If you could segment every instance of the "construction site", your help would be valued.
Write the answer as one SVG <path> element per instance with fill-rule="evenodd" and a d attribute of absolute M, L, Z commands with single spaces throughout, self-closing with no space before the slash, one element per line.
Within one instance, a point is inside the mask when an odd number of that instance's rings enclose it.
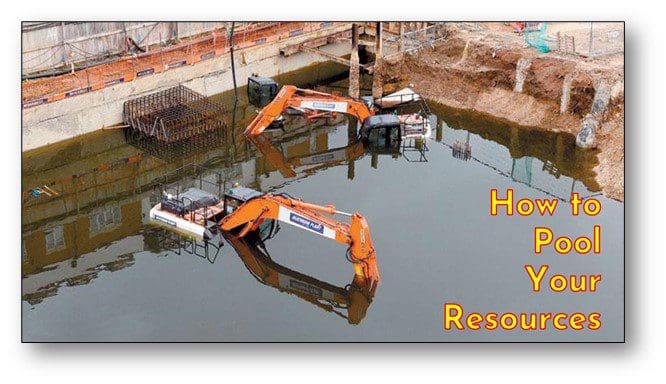
<path fill-rule="evenodd" d="M 523 196 L 569 201 L 573 193 L 604 202 L 603 216 L 582 219 L 582 225 L 604 223 L 608 254 L 600 265 L 609 283 L 608 300 L 621 294 L 624 184 L 624 24 L 608 22 L 329 22 L 24 22 L 22 26 L 22 304 L 24 311 L 23 337 L 35 341 L 379 341 L 482 341 L 487 336 L 472 333 L 442 334 L 427 316 L 429 301 L 444 292 L 455 292 L 459 300 L 481 304 L 502 301 L 502 296 L 474 297 L 476 281 L 490 283 L 497 274 L 516 279 L 519 272 L 496 263 L 497 246 L 516 251 L 506 259 L 516 261 L 530 241 L 514 239 L 524 222 L 500 226 L 483 216 L 488 188 L 511 188 Z M 605 329 L 595 334 L 547 333 L 545 340 L 612 340 L 624 323 L 609 321 Z M 509 311 L 516 302 L 539 309 L 540 302 L 527 296 L 503 304 Z M 280 229 L 280 222 L 333 241 L 326 243 L 294 230 Z M 566 231 L 580 225 L 555 216 L 552 222 Z M 623 308 L 609 301 L 607 313 L 620 317 Z M 505 340 L 538 340 L 527 334 L 515 334 Z M 421 255 L 426 261 L 415 263 L 404 255 Z M 575 268 L 577 261 L 570 258 L 564 265 Z M 481 231 L 488 242 L 475 241 Z"/>

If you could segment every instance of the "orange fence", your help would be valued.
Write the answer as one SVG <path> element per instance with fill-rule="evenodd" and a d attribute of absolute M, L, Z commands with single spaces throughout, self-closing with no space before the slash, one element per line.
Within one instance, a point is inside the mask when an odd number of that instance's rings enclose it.
<path fill-rule="evenodd" d="M 228 53 L 230 47 L 226 30 L 215 30 L 210 33 L 183 43 L 154 49 L 144 53 L 123 57 L 117 60 L 93 66 L 71 73 L 31 80 L 25 80 L 22 84 L 22 108 L 24 109 L 87 93 L 111 86 L 187 65 L 192 65 L 201 61 L 211 59 Z M 307 33 L 344 24 L 337 22 L 276 22 L 272 23 L 249 23 L 245 28 L 234 31 L 234 46 L 236 50 L 268 44 Z"/>

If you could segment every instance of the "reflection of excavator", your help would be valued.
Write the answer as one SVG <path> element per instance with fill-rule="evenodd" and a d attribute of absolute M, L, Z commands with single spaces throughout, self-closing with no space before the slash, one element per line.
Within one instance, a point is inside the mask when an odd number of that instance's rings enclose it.
<path fill-rule="evenodd" d="M 388 155 L 395 159 L 402 156 L 409 162 L 427 162 L 425 153 L 429 150 L 425 142 L 416 143 L 412 146 L 407 145 L 405 141 L 401 141 L 394 130 L 393 134 L 383 135 L 377 135 L 373 134 L 365 140 L 356 139 L 343 147 L 331 148 L 307 154 L 294 156 L 288 156 L 282 144 L 273 143 L 266 135 L 260 135 L 252 139 L 256 147 L 272 165 L 276 167 L 285 178 L 297 177 L 296 168 L 301 167 L 308 167 L 300 171 L 306 174 L 309 174 L 321 169 L 357 160 L 369 153 L 373 156 L 373 167 L 376 167 L 376 156 L 383 155 Z M 411 156 L 411 152 L 418 152 L 420 157 Z"/>
<path fill-rule="evenodd" d="M 374 297 L 376 289 L 376 284 L 370 284 L 365 280 L 354 274 L 350 284 L 343 287 L 339 287 L 288 268 L 275 262 L 271 257 L 264 243 L 278 232 L 279 224 L 271 220 L 266 220 L 261 226 L 259 231 L 251 233 L 242 238 L 230 233 L 222 233 L 223 237 L 234 249 L 251 274 L 262 284 L 276 288 L 281 292 L 292 294 L 318 307 L 347 319 L 350 324 L 359 324 L 365 316 L 366 312 Z M 222 248 L 222 242 L 205 240 L 201 241 L 190 236 L 185 236 L 160 229 L 156 231 L 149 231 L 146 237 L 155 250 L 160 251 L 166 249 L 179 255 L 184 254 L 195 255 L 214 264 Z"/>
<path fill-rule="evenodd" d="M 242 238 L 225 232 L 224 236 L 236 251 L 247 268 L 261 283 L 275 288 L 282 292 L 290 293 L 323 309 L 336 314 L 347 319 L 350 324 L 359 324 L 365 316 L 367 309 L 372 301 L 376 288 L 376 284 L 371 284 L 355 275 L 351 283 L 345 288 L 339 287 L 293 270 L 276 263 L 269 255 L 257 231 Z M 342 310 L 346 309 L 346 316 Z"/>
<path fill-rule="evenodd" d="M 275 122 L 280 120 L 284 112 L 289 108 L 303 112 L 310 117 L 322 116 L 328 113 L 342 113 L 354 116 L 361 122 L 360 137 L 367 138 L 374 130 L 397 131 L 401 139 L 412 138 L 426 138 L 430 136 L 431 129 L 426 113 L 416 113 L 404 115 L 398 115 L 394 113 L 378 114 L 373 101 L 362 102 L 348 97 L 337 96 L 332 94 L 305 89 L 301 89 L 291 85 L 284 85 L 270 102 L 264 106 L 266 95 L 276 88 L 275 84 L 268 85 L 270 79 L 263 79 L 265 83 L 258 83 L 250 78 L 248 88 L 250 100 L 254 105 L 264 107 L 245 130 L 244 135 L 251 140 L 257 137 Z M 394 111 L 397 106 L 422 99 L 410 90 L 404 90 L 387 96 L 377 101 L 380 106 L 384 105 Z M 261 93 L 265 97 L 258 97 Z"/>
<path fill-rule="evenodd" d="M 282 151 L 262 135 L 253 140 L 255 145 L 260 152 L 265 156 L 268 161 L 276 167 L 285 178 L 291 178 L 296 176 L 295 167 L 310 166 L 312 167 L 302 171 L 305 173 L 311 173 L 319 169 L 337 165 L 346 162 L 357 160 L 369 152 L 375 154 L 388 154 L 394 157 L 398 157 L 401 153 L 400 147 L 400 143 L 389 139 L 390 143 L 386 145 L 374 146 L 366 141 L 358 140 L 346 146 L 327 150 L 311 154 L 287 158 Z"/>

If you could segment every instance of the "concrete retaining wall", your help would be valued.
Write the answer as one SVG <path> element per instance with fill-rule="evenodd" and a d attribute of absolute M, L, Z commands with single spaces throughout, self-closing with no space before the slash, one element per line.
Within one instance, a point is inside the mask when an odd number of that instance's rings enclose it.
<path fill-rule="evenodd" d="M 23 136 L 22 150 L 25 151 L 94 131 L 106 126 L 117 124 L 122 121 L 122 109 L 124 101 L 163 89 L 181 84 L 207 96 L 233 89 L 229 54 L 195 64 L 138 79 L 129 83 L 123 83 L 87 94 L 23 110 L 22 132 Z M 297 44 L 306 40 L 346 30 L 347 26 L 341 26 L 295 37 L 275 44 L 235 51 L 236 77 L 239 87 L 246 85 L 247 77 L 256 72 L 263 76 L 272 76 L 297 70 L 307 66 L 328 60 L 321 56 L 308 53 L 299 53 L 286 57 L 280 56 L 279 49 L 287 45 Z M 349 52 L 349 43 L 335 43 L 319 48 L 325 51 L 337 55 L 342 55 Z"/>

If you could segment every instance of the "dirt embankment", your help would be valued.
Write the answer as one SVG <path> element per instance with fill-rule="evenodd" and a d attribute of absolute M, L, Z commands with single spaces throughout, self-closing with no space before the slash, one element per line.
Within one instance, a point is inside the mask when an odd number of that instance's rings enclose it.
<path fill-rule="evenodd" d="M 579 57 L 561 56 L 552 53 L 540 54 L 533 49 L 524 48 L 519 40 L 491 34 L 475 33 L 464 33 L 453 31 L 448 38 L 434 47 L 425 49 L 416 54 L 385 61 L 381 73 L 384 84 L 384 92 L 391 92 L 409 85 L 426 97 L 450 107 L 477 111 L 526 127 L 578 134 L 582 119 L 591 111 L 597 89 L 601 86 L 610 91 L 610 100 L 602 116 L 597 133 L 599 165 L 595 168 L 597 179 L 607 197 L 624 201 L 624 101 L 622 60 L 590 60 Z"/>

